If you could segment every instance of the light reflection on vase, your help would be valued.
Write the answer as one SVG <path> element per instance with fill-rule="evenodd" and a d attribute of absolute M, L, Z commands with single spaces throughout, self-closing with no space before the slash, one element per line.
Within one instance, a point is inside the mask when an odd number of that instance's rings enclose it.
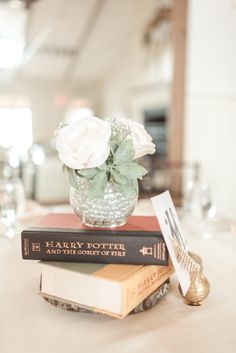
<path fill-rule="evenodd" d="M 128 218 L 132 213 L 137 203 L 138 197 L 138 184 L 137 180 L 129 181 L 129 186 L 134 191 L 130 195 L 116 191 L 112 183 L 108 182 L 103 196 L 92 200 L 88 198 L 88 183 L 86 179 L 78 178 L 78 189 L 71 187 L 70 192 L 70 203 L 74 212 L 81 220 L 83 224 L 92 227 L 96 227 L 111 228 L 120 226 L 125 224 Z"/>

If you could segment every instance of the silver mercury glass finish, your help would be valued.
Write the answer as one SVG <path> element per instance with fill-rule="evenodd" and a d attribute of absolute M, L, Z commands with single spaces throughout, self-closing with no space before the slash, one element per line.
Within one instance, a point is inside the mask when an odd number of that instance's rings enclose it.
<path fill-rule="evenodd" d="M 133 188 L 133 195 L 127 195 L 116 190 L 111 182 L 108 182 L 106 188 L 102 197 L 91 199 L 88 198 L 88 181 L 84 178 L 77 178 L 78 190 L 71 186 L 70 193 L 70 203 L 75 213 L 81 220 L 83 224 L 92 227 L 96 227 L 111 228 L 120 226 L 125 224 L 127 219 L 132 213 L 137 203 L 138 197 L 138 184 L 137 180 L 129 181 L 130 185 L 130 188 Z"/>

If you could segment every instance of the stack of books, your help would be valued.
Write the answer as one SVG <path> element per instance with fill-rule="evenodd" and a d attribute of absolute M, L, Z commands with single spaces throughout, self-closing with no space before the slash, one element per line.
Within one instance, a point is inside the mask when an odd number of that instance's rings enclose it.
<path fill-rule="evenodd" d="M 59 214 L 51 213 L 41 219 L 31 227 L 22 231 L 22 253 L 23 259 L 40 260 L 41 267 L 40 294 L 52 302 L 63 303 L 70 307 L 75 307 L 90 311 L 109 315 L 115 317 L 122 318 L 139 306 L 153 293 L 159 298 L 164 293 L 163 288 L 173 272 L 173 267 L 168 257 L 168 251 L 160 230 L 156 217 L 138 216 L 130 216 L 126 225 L 112 229 L 92 228 L 84 226 L 75 214 Z"/>

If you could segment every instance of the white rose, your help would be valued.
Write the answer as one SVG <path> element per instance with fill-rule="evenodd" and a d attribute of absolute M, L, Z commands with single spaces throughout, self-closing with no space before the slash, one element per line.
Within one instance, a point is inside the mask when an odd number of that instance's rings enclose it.
<path fill-rule="evenodd" d="M 144 156 L 148 154 L 154 154 L 156 149 L 156 145 L 152 142 L 152 138 L 145 129 L 143 125 L 139 123 L 133 121 L 129 119 L 128 119 L 123 118 L 118 120 L 130 128 L 132 138 L 135 152 L 135 156 L 134 159 L 137 159 Z"/>
<path fill-rule="evenodd" d="M 111 134 L 111 127 L 109 123 L 95 117 L 91 117 L 82 119 L 68 125 L 60 130 L 56 138 L 56 148 L 59 153 L 60 160 L 68 167 L 74 169 L 84 169 L 97 167 L 103 164 L 106 160 L 110 152 L 108 144 Z"/>

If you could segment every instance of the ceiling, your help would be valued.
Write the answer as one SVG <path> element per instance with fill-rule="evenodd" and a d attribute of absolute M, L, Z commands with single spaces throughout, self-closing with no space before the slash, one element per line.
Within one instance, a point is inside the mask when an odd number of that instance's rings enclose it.
<path fill-rule="evenodd" d="M 23 77 L 83 80 L 101 80 L 117 66 L 125 57 L 129 51 L 133 41 L 137 37 L 137 33 L 141 33 L 152 12 L 154 0 L 55 0 L 37 0 L 28 8 L 26 32 L 26 47 L 23 59 L 23 64 L 19 70 Z"/>

